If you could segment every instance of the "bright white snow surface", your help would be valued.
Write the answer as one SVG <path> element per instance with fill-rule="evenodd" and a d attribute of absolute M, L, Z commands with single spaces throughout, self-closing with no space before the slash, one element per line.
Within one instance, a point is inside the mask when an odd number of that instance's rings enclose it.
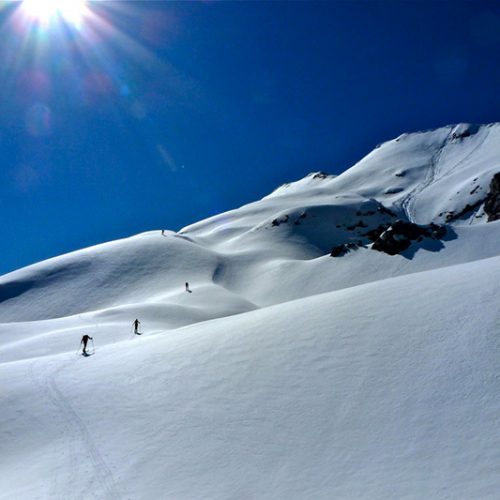
<path fill-rule="evenodd" d="M 463 124 L 404 136 L 384 144 L 338 177 L 314 174 L 282 187 L 260 201 L 190 226 L 177 233 L 156 231 L 78 251 L 0 277 L 0 499 L 38 499 L 499 499 L 500 486 L 500 310 L 500 221 L 487 223 L 482 206 L 492 176 L 500 170 L 500 124 L 478 127 Z M 444 223 L 450 212 L 463 214 L 450 220 L 445 240 L 416 243 L 401 255 L 390 256 L 364 247 L 336 259 L 328 255 L 334 245 L 362 240 L 364 232 L 390 220 L 379 208 L 381 204 L 399 217 L 419 223 Z M 76 353 L 83 332 L 93 335 L 96 351 L 87 359 Z M 132 320 L 140 319 L 143 336 L 133 336 Z M 192 293 L 185 292 L 184 283 L 189 282 Z"/>

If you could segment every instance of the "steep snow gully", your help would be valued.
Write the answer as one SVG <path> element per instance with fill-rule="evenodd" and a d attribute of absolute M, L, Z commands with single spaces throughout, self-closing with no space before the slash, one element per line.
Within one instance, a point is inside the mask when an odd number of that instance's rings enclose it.
<path fill-rule="evenodd" d="M 375 499 L 498 499 L 500 465 L 498 368 L 500 361 L 498 298 L 500 294 L 500 221 L 489 206 L 499 206 L 497 181 L 500 170 L 500 124 L 478 126 L 462 124 L 402 135 L 381 145 L 340 176 L 315 173 L 282 186 L 261 200 L 196 223 L 179 231 L 152 231 L 47 260 L 0 277 L 0 499 L 176 499 L 284 499 L 288 500 Z M 94 337 L 96 355 L 86 358 L 75 352 L 84 332 Z M 138 317 L 143 335 L 134 335 L 132 323 Z"/>

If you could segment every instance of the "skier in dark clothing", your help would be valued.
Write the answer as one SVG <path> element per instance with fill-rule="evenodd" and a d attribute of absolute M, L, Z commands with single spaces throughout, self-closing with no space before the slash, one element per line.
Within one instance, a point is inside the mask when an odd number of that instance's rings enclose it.
<path fill-rule="evenodd" d="M 189 283 L 187 281 L 185 284 L 185 291 L 189 293 L 193 293 L 192 292 L 189 287 Z"/>
<path fill-rule="evenodd" d="M 137 318 L 133 323 L 134 329 L 134 334 L 139 335 L 141 335 L 138 330 L 139 328 L 140 322 Z"/>
<path fill-rule="evenodd" d="M 88 339 L 93 340 L 93 338 L 86 334 L 82 337 L 81 343 L 80 345 L 84 344 L 83 345 L 83 349 L 82 354 L 84 355 L 88 355 L 86 348 L 87 348 Z"/>

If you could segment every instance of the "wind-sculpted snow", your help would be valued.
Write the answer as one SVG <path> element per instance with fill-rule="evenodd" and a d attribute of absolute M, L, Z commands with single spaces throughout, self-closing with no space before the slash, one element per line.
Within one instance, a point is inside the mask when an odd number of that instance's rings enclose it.
<path fill-rule="evenodd" d="M 497 386 L 500 273 L 500 222 L 490 215 L 498 202 L 496 175 L 500 170 L 500 125 L 461 125 L 403 135 L 380 146 L 340 176 L 317 173 L 282 186 L 263 199 L 183 228 L 179 233 L 154 231 L 63 255 L 0 277 L 0 498 L 81 499 L 90 498 L 257 499 L 393 499 L 498 498 L 500 455 L 495 432 L 500 409 Z M 92 335 L 96 354 L 86 359 L 76 355 L 82 334 Z M 141 321 L 140 336 L 134 334 L 132 321 Z M 389 251 L 378 240 L 385 233 Z"/>
<path fill-rule="evenodd" d="M 132 498 L 219 499 L 242 498 L 317 499 L 346 498 L 395 499 L 496 498 L 500 484 L 497 471 L 500 455 L 496 434 L 499 410 L 497 371 L 499 361 L 497 297 L 500 292 L 500 258 L 494 258 L 425 273 L 419 273 L 303 299 L 239 315 L 126 341 L 96 350 L 96 356 L 86 359 L 67 353 L 56 356 L 0 365 L 0 379 L 9 381 L 1 392 L 2 471 L 0 482 L 2 498 Z"/>

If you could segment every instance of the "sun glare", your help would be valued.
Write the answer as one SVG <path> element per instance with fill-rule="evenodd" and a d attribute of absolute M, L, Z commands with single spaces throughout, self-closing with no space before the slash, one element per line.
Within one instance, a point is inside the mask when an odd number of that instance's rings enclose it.
<path fill-rule="evenodd" d="M 76 26 L 80 25 L 87 9 L 86 0 L 24 0 L 22 6 L 27 15 L 41 23 L 46 24 L 58 18 L 63 20 Z"/>

